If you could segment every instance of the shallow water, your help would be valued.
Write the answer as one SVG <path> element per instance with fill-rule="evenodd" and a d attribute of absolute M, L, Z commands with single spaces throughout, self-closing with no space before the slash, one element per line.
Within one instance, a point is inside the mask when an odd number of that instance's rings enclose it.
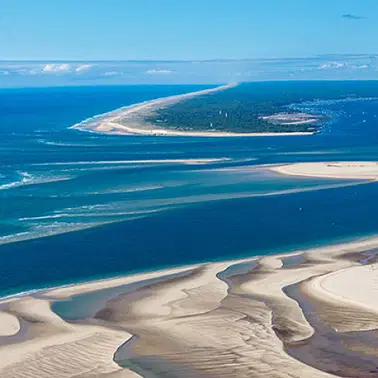
<path fill-rule="evenodd" d="M 0 292 L 4 295 L 20 291 L 159 267 L 285 251 L 373 234 L 378 230 L 376 194 L 378 183 L 346 186 L 350 181 L 285 177 L 270 172 L 261 165 L 300 161 L 355 160 L 378 160 L 378 100 L 331 101 L 300 105 L 306 110 L 315 110 L 332 116 L 319 135 L 296 137 L 218 138 L 123 136 L 108 136 L 76 131 L 67 127 L 94 115 L 136 102 L 201 89 L 201 86 L 146 87 L 66 88 L 0 90 L 0 250 Z M 221 159 L 213 162 L 198 164 L 190 159 Z"/>

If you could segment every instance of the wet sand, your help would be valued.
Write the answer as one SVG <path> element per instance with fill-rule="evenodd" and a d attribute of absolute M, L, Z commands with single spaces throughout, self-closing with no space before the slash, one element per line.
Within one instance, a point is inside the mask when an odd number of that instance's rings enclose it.
<path fill-rule="evenodd" d="M 88 377 L 272 377 L 374 377 L 378 370 L 378 315 L 376 261 L 378 237 L 352 243 L 240 260 L 202 264 L 59 288 L 0 302 L 1 329 L 0 342 L 0 374 L 1 378 Z M 52 311 L 60 303 L 64 303 L 65 311 Z M 82 305 L 83 311 L 76 309 Z"/>

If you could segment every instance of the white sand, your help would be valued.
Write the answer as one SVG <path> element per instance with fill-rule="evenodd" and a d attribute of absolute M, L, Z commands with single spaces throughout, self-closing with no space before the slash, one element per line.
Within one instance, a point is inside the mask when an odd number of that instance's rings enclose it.
<path fill-rule="evenodd" d="M 114 362 L 112 357 L 116 348 L 132 336 L 125 331 L 116 331 L 96 326 L 67 324 L 50 310 L 49 302 L 29 297 L 25 297 L 11 303 L 10 309 L 16 316 L 24 316 L 31 321 L 31 336 L 25 340 L 3 345 L 0 344 L 0 378 L 16 378 L 20 377 L 43 378 L 93 377 L 106 376 L 106 374 L 121 371 L 120 367 Z M 128 376 L 133 377 L 138 376 L 131 372 Z"/>
<path fill-rule="evenodd" d="M 139 128 L 137 124 L 131 124 L 126 125 L 117 123 L 115 121 L 111 122 L 104 121 L 98 128 L 93 130 L 103 133 L 116 134 L 130 134 L 143 135 L 166 136 L 179 136 L 202 137 L 252 137 L 283 136 L 295 136 L 312 135 L 312 132 L 278 132 L 242 133 L 228 132 L 206 131 L 179 131 L 160 128 Z"/>
<path fill-rule="evenodd" d="M 17 317 L 11 314 L 4 312 L 0 311 L 0 336 L 8 336 L 16 334 L 19 330 L 20 329 L 20 325 L 19 321 Z"/>
<path fill-rule="evenodd" d="M 316 291 L 322 297 L 334 302 L 340 303 L 340 305 L 354 305 L 376 312 L 378 318 L 378 264 L 366 266 L 355 266 L 336 271 L 312 280 L 312 285 L 311 289 Z"/>
<path fill-rule="evenodd" d="M 360 162 L 356 161 L 354 162 L 320 162 L 298 163 L 270 167 L 270 170 L 286 175 L 310 177 L 330 178 L 341 179 L 349 179 L 378 180 L 378 162 Z"/>
<path fill-rule="evenodd" d="M 228 261 L 227 263 L 217 263 L 209 264 L 201 275 L 194 279 L 186 281 L 182 284 L 177 284 L 156 292 L 146 298 L 137 301 L 132 307 L 134 314 L 139 317 L 146 316 L 160 317 L 165 318 L 169 317 L 188 316 L 201 313 L 200 306 L 203 312 L 214 310 L 218 306 L 220 302 L 227 294 L 227 285 L 223 282 L 216 278 L 216 274 L 220 271 L 227 269 L 230 264 Z M 206 287 L 211 285 L 211 295 L 202 295 L 192 299 L 192 306 L 183 306 L 183 304 L 188 297 L 187 293 L 201 287 Z M 193 302 L 196 302 L 194 306 Z"/>
<path fill-rule="evenodd" d="M 51 311 L 48 300 L 26 297 L 7 300 L 8 312 L 14 317 L 29 318 L 31 328 L 26 338 L 13 343 L 0 345 L 0 378 L 42 378 L 137 377 L 135 373 L 119 367 L 113 360 L 114 353 L 129 337 L 134 328 L 140 338 L 132 349 L 141 356 L 159 356 L 195 369 L 206 368 L 211 376 L 224 377 L 237 377 L 316 378 L 333 376 L 306 365 L 287 355 L 280 340 L 272 328 L 273 324 L 288 331 L 285 339 L 292 341 L 302 340 L 312 335 L 313 329 L 304 316 L 298 303 L 285 295 L 283 288 L 289 285 L 302 282 L 308 283 L 309 297 L 320 303 L 327 301 L 327 308 L 321 315 L 337 329 L 343 327 L 347 330 L 372 329 L 378 322 L 377 282 L 374 271 L 367 267 L 360 267 L 359 263 L 342 257 L 346 253 L 352 253 L 378 247 L 378 237 L 351 243 L 324 247 L 287 254 L 257 258 L 259 274 L 245 274 L 245 280 L 233 288 L 237 293 L 253 295 L 246 297 L 228 294 L 227 285 L 217 278 L 217 273 L 224 270 L 230 265 L 248 260 L 211 263 L 178 268 L 54 289 L 46 293 L 46 297 L 66 298 L 72 295 L 116 286 L 202 267 L 196 274 L 157 284 L 138 290 L 138 295 L 131 295 L 110 301 L 107 305 L 113 316 L 112 327 L 80 324 L 68 324 Z M 282 264 L 282 258 L 301 253 L 308 259 L 317 262 L 288 269 Z M 14 333 L 14 326 L 8 321 L 9 327 L 2 325 L 2 332 Z"/>
<path fill-rule="evenodd" d="M 113 278 L 95 281 L 92 281 L 76 285 L 69 285 L 65 287 L 60 287 L 49 290 L 43 294 L 48 297 L 52 297 L 62 299 L 67 298 L 74 295 L 87 293 L 113 287 L 116 287 L 144 280 L 147 280 L 167 275 L 174 274 L 187 271 L 195 268 L 200 266 L 199 263 L 198 265 L 194 265 L 176 268 L 161 270 L 154 271 L 149 273 L 143 273 L 126 276 L 117 278 Z"/>

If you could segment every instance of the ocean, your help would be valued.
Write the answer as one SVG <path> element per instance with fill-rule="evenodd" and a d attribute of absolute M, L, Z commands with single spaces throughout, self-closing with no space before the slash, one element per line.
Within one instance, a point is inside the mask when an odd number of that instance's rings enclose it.
<path fill-rule="evenodd" d="M 330 117 L 319 134 L 311 136 L 236 138 L 160 137 L 148 136 L 113 136 L 82 132 L 68 127 L 86 119 L 120 107 L 156 98 L 204 89 L 211 86 L 180 85 L 176 86 L 136 86 L 0 89 L 0 296 L 9 295 L 25 291 L 171 266 L 280 252 L 344 241 L 376 234 L 378 229 L 377 183 L 363 183 L 347 180 L 300 178 L 279 175 L 268 170 L 265 165 L 301 161 L 378 160 L 378 99 L 362 100 L 318 101 L 296 105 L 301 110 L 321 113 Z"/>

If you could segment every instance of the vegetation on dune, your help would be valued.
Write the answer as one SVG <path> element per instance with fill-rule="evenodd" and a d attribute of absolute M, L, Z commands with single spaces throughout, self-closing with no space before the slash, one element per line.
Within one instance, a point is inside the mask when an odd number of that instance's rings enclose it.
<path fill-rule="evenodd" d="M 184 131 L 226 131 L 242 133 L 253 132 L 299 132 L 314 131 L 318 126 L 314 124 L 279 124 L 270 122 L 260 117 L 283 112 L 295 112 L 293 109 L 283 107 L 295 103 L 300 103 L 305 101 L 338 99 L 354 97 L 373 97 L 378 96 L 378 81 L 338 81 L 319 81 L 266 82 L 244 83 L 229 89 L 179 102 L 169 107 L 157 110 L 153 116 L 148 117 L 146 121 L 165 128 Z"/>

